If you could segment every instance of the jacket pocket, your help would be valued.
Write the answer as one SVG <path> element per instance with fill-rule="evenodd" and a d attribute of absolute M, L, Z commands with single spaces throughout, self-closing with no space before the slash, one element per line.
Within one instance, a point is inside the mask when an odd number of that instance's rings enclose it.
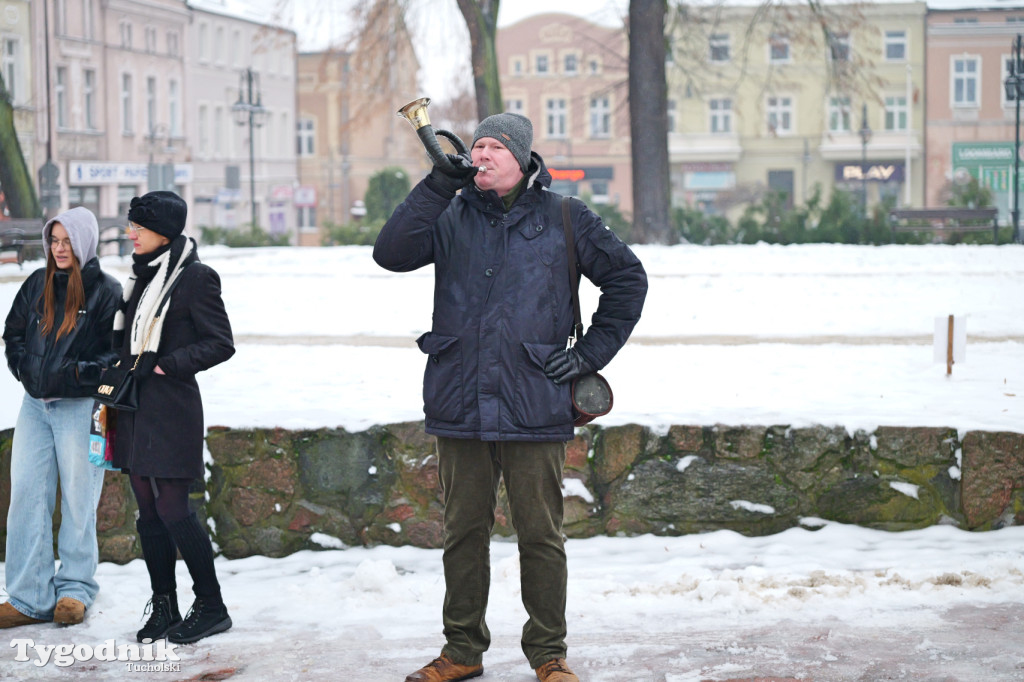
<path fill-rule="evenodd" d="M 442 335 L 428 332 L 419 337 L 416 342 L 422 352 L 429 355 L 424 375 L 423 388 L 424 412 L 427 417 L 449 422 L 462 421 L 464 417 L 462 367 L 462 349 L 458 337 Z"/>
<path fill-rule="evenodd" d="M 564 344 L 545 344 L 524 342 L 517 361 L 515 399 L 513 409 L 513 421 L 518 426 L 535 428 L 566 425 L 572 422 L 571 403 L 568 384 L 556 384 L 544 374 L 543 367 L 551 353 L 564 348 Z"/>

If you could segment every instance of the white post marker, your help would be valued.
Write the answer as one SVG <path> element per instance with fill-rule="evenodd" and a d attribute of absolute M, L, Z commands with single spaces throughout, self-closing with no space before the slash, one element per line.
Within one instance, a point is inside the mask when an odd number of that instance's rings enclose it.
<path fill-rule="evenodd" d="M 967 337 L 966 332 L 966 316 L 955 317 L 954 315 L 935 317 L 934 341 L 933 346 L 934 362 L 946 362 L 947 375 L 951 374 L 953 364 L 957 362 L 965 362 Z"/>

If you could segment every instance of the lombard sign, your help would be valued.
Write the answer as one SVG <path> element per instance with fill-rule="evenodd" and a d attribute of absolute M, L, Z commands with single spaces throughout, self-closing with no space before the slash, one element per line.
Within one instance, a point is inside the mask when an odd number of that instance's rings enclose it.
<path fill-rule="evenodd" d="M 1012 189 L 1014 162 L 1014 142 L 985 142 L 981 143 L 952 143 L 952 169 L 954 182 L 963 183 L 974 177 L 984 186 L 997 192 L 1008 192 Z M 1018 178 L 1018 186 L 1024 189 L 1024 183 Z"/>
<path fill-rule="evenodd" d="M 146 164 L 129 164 L 90 162 L 68 161 L 68 185 L 142 184 L 146 183 L 148 175 Z M 178 185 L 189 184 L 193 181 L 193 169 L 191 164 L 174 164 L 174 183 Z"/>
<path fill-rule="evenodd" d="M 900 162 L 893 162 L 889 163 L 861 164 L 837 164 L 835 168 L 835 182 L 867 181 L 880 182 L 902 182 L 904 178 L 904 164 Z"/>

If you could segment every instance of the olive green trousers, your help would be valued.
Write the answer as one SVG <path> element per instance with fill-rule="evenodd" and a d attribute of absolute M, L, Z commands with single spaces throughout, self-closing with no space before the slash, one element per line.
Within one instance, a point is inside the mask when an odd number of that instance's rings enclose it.
<path fill-rule="evenodd" d="M 504 479 L 512 523 L 518 540 L 522 599 L 529 618 L 522 630 L 522 648 L 533 669 L 554 658 L 565 658 L 567 565 L 562 532 L 563 504 L 561 484 L 565 453 L 564 442 L 496 442 L 438 437 L 439 473 L 444 503 L 444 547 L 443 558 L 446 588 L 443 610 L 445 645 L 442 651 L 458 664 L 478 665 L 490 643 L 490 633 L 485 621 L 490 581 L 489 541 L 494 524 L 499 480 Z"/>

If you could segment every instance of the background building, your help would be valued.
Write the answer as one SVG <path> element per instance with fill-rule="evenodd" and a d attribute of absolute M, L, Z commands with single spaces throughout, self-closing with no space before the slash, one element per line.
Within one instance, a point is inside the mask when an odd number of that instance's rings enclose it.
<path fill-rule="evenodd" d="M 983 9 L 933 10 L 928 15 L 928 71 L 927 91 L 928 129 L 927 142 L 928 164 L 926 202 L 930 207 L 944 204 L 952 184 L 965 184 L 973 177 L 992 191 L 995 205 L 999 208 L 1001 222 L 1008 222 L 1013 196 L 1015 101 L 1007 97 L 1003 84 L 1009 72 L 1012 45 L 1016 35 L 1024 32 L 1024 6 L 1011 9 Z"/>
<path fill-rule="evenodd" d="M 826 6 L 826 31 L 806 6 L 742 7 L 691 8 L 691 14 L 675 25 L 669 66 L 669 139 L 673 203 L 697 206 L 709 213 L 727 213 L 733 217 L 770 190 L 784 192 L 790 203 L 803 203 L 819 187 L 826 201 L 834 188 L 866 193 L 869 205 L 889 196 L 898 206 L 921 203 L 924 107 L 921 98 L 924 79 L 924 3 Z"/>
<path fill-rule="evenodd" d="M 543 157 L 553 177 L 552 190 L 562 193 L 589 197 L 594 204 L 611 203 L 626 212 L 632 212 L 632 182 L 628 95 L 627 42 L 623 29 L 602 27 L 575 16 L 550 13 L 528 18 L 500 30 L 497 37 L 497 51 L 505 110 L 526 115 L 534 124 L 534 149 Z"/>
<path fill-rule="evenodd" d="M 300 221 L 300 245 L 321 245 L 326 228 L 361 220 L 364 212 L 364 198 L 370 178 L 386 167 L 397 167 L 408 176 L 410 185 L 416 184 L 431 167 L 413 128 L 395 113 L 398 109 L 418 96 L 416 76 L 419 65 L 404 27 L 398 27 L 383 44 L 368 40 L 352 51 L 329 51 L 300 54 L 298 58 L 299 80 L 299 113 L 296 144 L 299 157 L 299 177 L 304 206 L 297 208 Z"/>
<path fill-rule="evenodd" d="M 234 229 L 253 223 L 273 235 L 287 235 L 293 244 L 297 238 L 297 224 L 294 203 L 297 180 L 297 158 L 294 141 L 296 114 L 296 37 L 293 31 L 266 24 L 267 17 L 255 18 L 251 10 L 236 4 L 230 8 L 215 0 L 192 0 L 185 61 L 189 85 L 188 102 L 190 140 L 189 153 L 193 165 L 194 221 L 203 226 Z M 250 128 L 248 108 L 255 107 Z"/>

